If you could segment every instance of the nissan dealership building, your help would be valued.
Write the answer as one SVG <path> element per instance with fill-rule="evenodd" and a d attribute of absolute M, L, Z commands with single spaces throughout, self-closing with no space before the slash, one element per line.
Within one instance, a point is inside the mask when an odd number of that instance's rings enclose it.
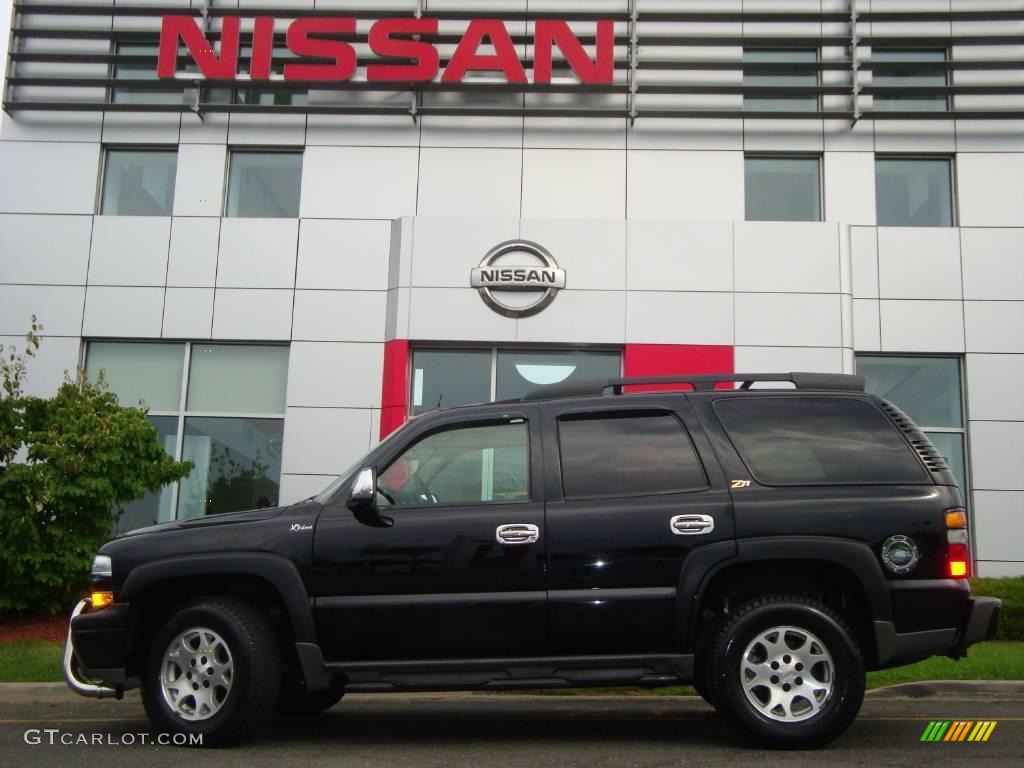
<path fill-rule="evenodd" d="M 626 375 L 795 371 L 854 372 L 912 416 L 951 463 L 968 505 L 980 576 L 1024 575 L 1024 394 L 1024 15 L 1019 0 L 264 0 L 15 0 L 0 143 L 0 343 L 18 345 L 35 314 L 46 330 L 27 382 L 32 394 L 53 393 L 68 369 L 102 370 L 123 404 L 143 403 L 169 454 L 197 464 L 189 479 L 129 506 L 120 527 L 296 501 L 316 492 L 410 416 L 439 407 L 517 397 L 540 384 Z"/>

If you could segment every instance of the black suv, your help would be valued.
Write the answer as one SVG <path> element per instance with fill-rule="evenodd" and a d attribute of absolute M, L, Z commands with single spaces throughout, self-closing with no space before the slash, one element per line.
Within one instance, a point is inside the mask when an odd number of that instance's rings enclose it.
<path fill-rule="evenodd" d="M 967 520 L 954 478 L 926 436 L 895 406 L 866 392 L 860 376 L 795 373 L 630 379 L 542 390 L 521 400 L 437 411 L 414 418 L 317 496 L 291 506 L 156 525 L 121 536 L 102 547 L 93 564 L 91 596 L 74 610 L 65 659 L 67 683 L 83 695 L 110 696 L 138 686 L 149 718 L 163 731 L 203 735 L 205 744 L 232 742 L 251 732 L 276 709 L 315 711 L 333 706 L 346 691 L 495 690 L 619 685 L 658 686 L 692 683 L 738 733 L 765 746 L 819 746 L 841 734 L 859 712 L 867 670 L 897 666 L 942 653 L 955 658 L 996 631 L 1001 602 L 970 595 Z M 790 382 L 765 389 L 758 382 Z"/>

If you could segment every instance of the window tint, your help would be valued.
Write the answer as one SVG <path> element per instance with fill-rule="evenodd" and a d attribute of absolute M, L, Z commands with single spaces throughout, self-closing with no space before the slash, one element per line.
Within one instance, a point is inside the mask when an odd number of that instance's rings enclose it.
<path fill-rule="evenodd" d="M 187 405 L 189 411 L 257 414 L 262 413 L 283 414 L 285 410 L 285 392 L 288 375 L 289 348 L 285 346 L 267 346 L 220 344 L 193 344 L 192 349 Z"/>
<path fill-rule="evenodd" d="M 296 152 L 247 152 L 231 152 L 228 191 L 227 217 L 279 218 L 296 218 L 299 214 L 299 208 L 303 154 Z"/>
<path fill-rule="evenodd" d="M 877 222 L 879 226 L 904 226 L 947 227 L 952 226 L 952 200 L 950 159 L 945 158 L 878 158 L 876 162 L 876 204 Z"/>
<path fill-rule="evenodd" d="M 768 485 L 794 485 L 920 482 L 928 480 L 925 471 L 903 438 L 883 415 L 867 401 L 839 397 L 740 397 L 716 401 L 715 411 L 751 472 L 759 482 Z"/>
<path fill-rule="evenodd" d="M 745 162 L 745 197 L 747 221 L 821 221 L 820 171 L 818 157 L 746 157 Z"/>
<path fill-rule="evenodd" d="M 857 356 L 857 371 L 866 377 L 866 391 L 880 396 L 896 405 L 922 427 L 943 427 L 958 428 L 963 426 L 959 360 L 951 357 L 919 357 Z"/>
<path fill-rule="evenodd" d="M 441 407 L 448 407 L 487 402 L 491 400 L 491 370 L 492 350 L 436 350 L 418 349 L 413 352 L 411 404 L 413 416 Z"/>
<path fill-rule="evenodd" d="M 743 64 L 754 63 L 780 64 L 783 66 L 752 69 L 744 69 L 743 85 L 787 87 L 814 86 L 818 84 L 817 70 L 811 67 L 797 69 L 785 65 L 800 64 L 812 65 L 817 62 L 818 54 L 816 49 L 748 49 L 743 52 Z M 818 109 L 818 96 L 777 97 L 744 97 L 744 109 L 752 111 L 814 111 Z"/>
<path fill-rule="evenodd" d="M 529 470 L 528 427 L 525 422 L 519 422 L 452 429 L 432 434 L 416 443 L 380 474 L 378 479 L 379 501 L 385 505 L 420 506 L 473 503 L 526 501 L 529 497 Z"/>
<path fill-rule="evenodd" d="M 568 498 L 639 496 L 692 490 L 705 487 L 707 483 L 703 470 L 689 437 L 681 423 L 671 414 L 635 414 L 559 419 L 559 436 L 564 495 Z"/>
<path fill-rule="evenodd" d="M 151 409 L 159 411 L 177 411 L 180 406 L 181 381 L 184 363 L 183 349 L 180 344 L 114 342 L 94 342 L 89 344 L 86 359 L 86 373 L 91 381 L 97 381 L 102 372 L 110 391 L 117 395 L 119 402 L 122 406 L 136 406 L 141 402 Z"/>
<path fill-rule="evenodd" d="M 174 197 L 177 152 L 172 150 L 107 150 L 106 155 L 101 208 L 102 215 L 171 216 Z"/>
<path fill-rule="evenodd" d="M 871 52 L 872 72 L 872 85 L 893 87 L 944 86 L 947 82 L 945 69 L 937 65 L 946 60 L 946 51 L 942 49 L 875 49 Z M 874 105 L 877 110 L 918 111 L 946 110 L 947 100 L 944 95 L 904 95 L 896 96 L 874 95 Z"/>

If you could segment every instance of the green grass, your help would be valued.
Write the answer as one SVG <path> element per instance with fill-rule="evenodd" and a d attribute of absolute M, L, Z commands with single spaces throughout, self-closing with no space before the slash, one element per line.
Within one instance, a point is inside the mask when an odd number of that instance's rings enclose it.
<path fill-rule="evenodd" d="M 43 641 L 25 641 L 0 644 L 0 682 L 55 682 L 63 680 L 62 661 L 64 647 L 63 643 Z"/>
<path fill-rule="evenodd" d="M 1003 601 L 1003 605 L 996 640 L 1005 640 L 1024 641 L 1024 577 L 993 579 L 977 578 L 971 580 L 972 591 L 976 595 L 998 597 Z"/>
<path fill-rule="evenodd" d="M 968 651 L 968 657 L 957 661 L 944 657 L 934 657 L 912 665 L 868 673 L 868 688 L 875 688 L 893 684 L 925 680 L 1024 680 L 1024 642 L 992 641 L 971 646 Z"/>

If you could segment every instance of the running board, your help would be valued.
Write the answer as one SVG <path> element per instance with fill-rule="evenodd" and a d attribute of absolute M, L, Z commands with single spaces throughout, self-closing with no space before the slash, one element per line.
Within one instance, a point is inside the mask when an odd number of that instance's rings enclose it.
<path fill-rule="evenodd" d="M 344 678 L 344 690 L 351 692 L 388 692 L 422 690 L 496 690 L 601 686 L 637 686 L 650 687 L 684 684 L 692 681 L 694 659 L 693 655 L 633 655 L 433 660 L 326 663 L 326 671 Z"/>

